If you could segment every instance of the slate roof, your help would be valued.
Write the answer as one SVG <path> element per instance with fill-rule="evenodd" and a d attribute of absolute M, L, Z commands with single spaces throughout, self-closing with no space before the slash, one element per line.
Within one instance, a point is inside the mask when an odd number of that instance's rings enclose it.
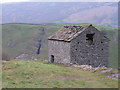
<path fill-rule="evenodd" d="M 77 36 L 87 28 L 88 27 L 93 25 L 81 26 L 77 26 L 73 25 L 71 26 L 64 26 L 58 31 L 54 34 L 52 36 L 48 37 L 48 40 L 53 40 L 66 41 L 70 41 Z"/>

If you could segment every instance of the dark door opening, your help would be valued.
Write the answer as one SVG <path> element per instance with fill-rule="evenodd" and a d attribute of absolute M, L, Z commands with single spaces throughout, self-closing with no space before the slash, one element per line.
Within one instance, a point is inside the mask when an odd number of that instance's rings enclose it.
<path fill-rule="evenodd" d="M 54 63 L 54 55 L 51 55 L 51 63 Z"/>
<path fill-rule="evenodd" d="M 86 34 L 86 42 L 90 45 L 94 44 L 93 43 L 93 38 L 94 34 Z"/>

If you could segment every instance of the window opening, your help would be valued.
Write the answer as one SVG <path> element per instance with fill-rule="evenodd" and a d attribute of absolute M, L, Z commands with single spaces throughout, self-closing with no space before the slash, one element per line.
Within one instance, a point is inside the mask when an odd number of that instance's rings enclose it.
<path fill-rule="evenodd" d="M 94 34 L 86 34 L 86 42 L 90 45 L 94 44 L 93 43 L 93 38 Z"/>

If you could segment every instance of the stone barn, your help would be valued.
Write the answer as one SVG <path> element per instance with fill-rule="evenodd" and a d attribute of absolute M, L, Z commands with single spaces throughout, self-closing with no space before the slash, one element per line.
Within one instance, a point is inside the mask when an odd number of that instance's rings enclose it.
<path fill-rule="evenodd" d="M 78 26 L 72 25 L 74 26 L 64 26 L 58 31 L 54 34 L 52 36 L 48 37 L 48 43 L 49 51 L 48 55 L 49 59 L 49 62 L 54 63 L 74 64 L 86 65 L 90 65 L 94 67 L 101 66 L 108 66 L 108 58 L 109 50 L 108 52 L 109 46 L 109 41 L 110 41 L 107 37 L 103 35 L 103 33 L 98 30 L 93 26 L 92 25 L 84 26 Z"/>

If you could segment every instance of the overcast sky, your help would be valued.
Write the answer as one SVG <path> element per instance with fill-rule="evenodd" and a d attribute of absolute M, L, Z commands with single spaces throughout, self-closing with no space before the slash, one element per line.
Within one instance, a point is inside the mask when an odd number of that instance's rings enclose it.
<path fill-rule="evenodd" d="M 120 0 L 90 0 L 92 1 L 88 0 L 0 0 L 1 3 L 5 3 L 18 2 L 118 2 Z"/>

